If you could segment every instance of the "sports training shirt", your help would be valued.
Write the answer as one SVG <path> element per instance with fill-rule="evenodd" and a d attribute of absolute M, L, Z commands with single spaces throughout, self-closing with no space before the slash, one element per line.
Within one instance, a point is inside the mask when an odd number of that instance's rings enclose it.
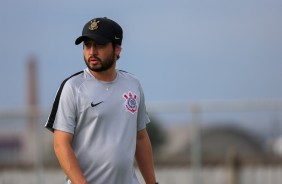
<path fill-rule="evenodd" d="M 131 74 L 123 71 L 117 70 L 117 75 L 115 80 L 111 82 L 105 82 L 97 80 L 86 68 L 85 70 L 74 75 L 64 81 L 58 91 L 53 106 L 50 116 L 45 126 L 52 131 L 55 129 L 73 134 L 72 146 L 80 166 L 89 184 L 137 184 L 139 183 L 135 174 L 134 163 L 137 132 L 145 128 L 147 123 L 150 121 L 146 110 L 144 96 L 142 88 L 137 78 Z M 67 177 L 66 183 L 70 183 Z"/>

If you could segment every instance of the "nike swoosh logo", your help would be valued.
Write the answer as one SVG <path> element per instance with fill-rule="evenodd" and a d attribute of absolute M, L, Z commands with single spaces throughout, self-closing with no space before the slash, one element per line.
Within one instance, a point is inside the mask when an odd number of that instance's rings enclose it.
<path fill-rule="evenodd" d="M 115 36 L 115 39 L 121 39 L 119 38 Z"/>
<path fill-rule="evenodd" d="M 94 107 L 102 103 L 103 101 L 100 102 L 95 104 L 94 104 L 92 101 L 91 106 Z"/>

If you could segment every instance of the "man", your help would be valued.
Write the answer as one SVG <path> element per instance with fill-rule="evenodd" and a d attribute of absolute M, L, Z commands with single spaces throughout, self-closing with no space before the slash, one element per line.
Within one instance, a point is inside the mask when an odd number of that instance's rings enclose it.
<path fill-rule="evenodd" d="M 153 162 L 151 144 L 146 129 L 146 124 L 150 122 L 146 111 L 144 95 L 140 84 L 137 78 L 131 74 L 116 69 L 116 63 L 121 52 L 121 46 L 123 35 L 122 28 L 115 22 L 107 18 L 95 18 L 85 24 L 81 36 L 76 39 L 75 44 L 77 45 L 83 42 L 83 47 L 84 59 L 87 66 L 85 70 L 75 74 L 64 81 L 58 90 L 52 110 L 45 127 L 54 132 L 54 150 L 62 168 L 67 176 L 66 181 L 67 184 L 137 184 L 139 183 L 135 174 L 134 163 L 134 156 L 146 184 L 156 184 Z"/>

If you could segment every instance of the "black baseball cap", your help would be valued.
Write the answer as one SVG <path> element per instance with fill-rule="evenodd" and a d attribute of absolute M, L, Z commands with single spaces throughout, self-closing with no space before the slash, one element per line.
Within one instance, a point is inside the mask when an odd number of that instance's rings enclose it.
<path fill-rule="evenodd" d="M 82 36 L 78 37 L 75 42 L 76 45 L 80 44 L 83 41 L 90 39 L 92 39 L 97 43 L 102 45 L 111 42 L 121 45 L 123 36 L 123 31 L 120 25 L 114 21 L 105 17 L 103 18 L 95 18 L 86 23 L 82 31 Z"/>

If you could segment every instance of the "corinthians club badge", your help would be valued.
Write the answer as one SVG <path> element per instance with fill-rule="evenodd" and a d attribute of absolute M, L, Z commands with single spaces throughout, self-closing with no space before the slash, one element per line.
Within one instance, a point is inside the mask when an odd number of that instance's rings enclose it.
<path fill-rule="evenodd" d="M 137 99 L 137 95 L 135 94 L 131 94 L 133 93 L 129 91 L 128 93 L 124 93 L 123 96 L 123 97 L 126 101 L 125 106 L 126 110 L 127 110 L 132 113 L 134 114 L 137 111 L 138 107 L 136 99 Z"/>
<path fill-rule="evenodd" d="M 101 21 L 92 20 L 90 26 L 89 25 L 89 30 L 96 30 L 98 27 L 98 23 Z"/>

